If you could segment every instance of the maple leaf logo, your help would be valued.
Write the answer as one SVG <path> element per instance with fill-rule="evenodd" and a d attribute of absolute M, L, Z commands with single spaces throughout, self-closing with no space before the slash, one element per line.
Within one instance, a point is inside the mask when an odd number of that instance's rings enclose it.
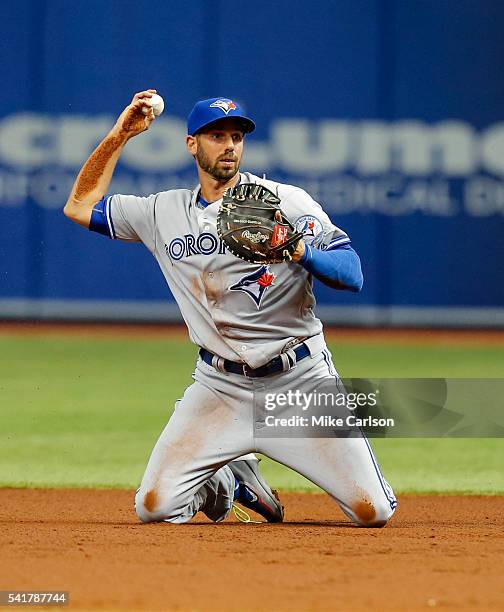
<path fill-rule="evenodd" d="M 272 285 L 275 278 L 275 275 L 271 273 L 266 272 L 262 274 L 262 276 L 256 281 L 263 287 L 268 287 Z"/>

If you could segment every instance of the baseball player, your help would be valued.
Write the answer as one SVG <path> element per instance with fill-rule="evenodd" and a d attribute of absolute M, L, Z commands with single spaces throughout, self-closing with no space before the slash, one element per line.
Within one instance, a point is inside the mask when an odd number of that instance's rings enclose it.
<path fill-rule="evenodd" d="M 357 526 L 384 526 L 398 505 L 391 488 L 384 479 L 366 437 L 332 438 L 273 438 L 256 435 L 261 426 L 252 408 L 255 394 L 265 391 L 278 393 L 297 386 L 307 390 L 314 381 L 338 377 L 324 339 L 321 321 L 313 313 L 312 276 L 338 290 L 360 291 L 363 282 L 359 259 L 347 234 L 334 225 L 318 203 L 300 188 L 274 182 L 240 170 L 245 136 L 256 128 L 254 123 L 231 98 L 214 98 L 197 102 L 188 118 L 186 146 L 195 161 L 200 183 L 195 189 L 178 189 L 143 197 L 107 194 L 114 169 L 128 140 L 149 128 L 155 118 L 150 100 L 156 90 L 150 89 L 136 94 L 117 120 L 116 124 L 87 160 L 77 178 L 63 212 L 76 223 L 116 240 L 143 242 L 156 259 L 186 323 L 191 341 L 200 347 L 192 384 L 186 389 L 153 450 L 134 503 L 141 522 L 162 521 L 186 523 L 200 510 L 215 522 L 226 518 L 236 501 L 262 515 L 268 522 L 281 522 L 285 513 L 277 495 L 262 478 L 254 452 L 262 453 L 300 473 L 328 492 Z M 215 223 L 224 191 L 241 184 L 258 184 L 277 194 L 284 214 L 303 235 L 289 262 L 267 265 L 253 264 L 235 257 L 218 237 Z"/>

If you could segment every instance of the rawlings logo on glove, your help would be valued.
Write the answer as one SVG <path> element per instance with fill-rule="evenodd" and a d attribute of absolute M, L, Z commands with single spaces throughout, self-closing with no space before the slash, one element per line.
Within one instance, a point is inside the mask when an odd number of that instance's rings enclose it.
<path fill-rule="evenodd" d="M 246 183 L 226 190 L 217 217 L 217 228 L 219 236 L 230 251 L 236 256 L 252 263 L 279 263 L 292 260 L 292 256 L 303 234 L 295 229 L 291 222 L 284 216 L 280 208 L 280 199 L 272 192 L 261 185 L 250 183 Z"/>
<path fill-rule="evenodd" d="M 259 232 L 258 232 L 254 234 L 249 231 L 250 230 L 246 230 L 241 233 L 243 238 L 248 239 L 251 243 L 255 244 L 266 241 L 268 238 L 268 236 Z"/>

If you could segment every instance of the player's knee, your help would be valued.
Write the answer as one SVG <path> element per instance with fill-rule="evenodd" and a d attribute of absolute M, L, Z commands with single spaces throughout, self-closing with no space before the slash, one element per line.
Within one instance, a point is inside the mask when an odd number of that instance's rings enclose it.
<path fill-rule="evenodd" d="M 375 505 L 375 517 L 366 525 L 367 527 L 380 528 L 385 526 L 391 518 L 395 511 L 396 504 L 392 505 L 387 499 Z"/>
<path fill-rule="evenodd" d="M 146 523 L 151 522 L 156 520 L 152 515 L 151 511 L 148 509 L 149 503 L 149 492 L 146 492 L 139 489 L 136 493 L 134 505 L 136 513 L 141 522 Z"/>
<path fill-rule="evenodd" d="M 394 513 L 397 502 L 392 503 L 387 499 L 379 500 L 366 500 L 357 502 L 353 508 L 354 521 L 358 526 L 372 528 L 377 528 L 384 527 L 388 522 Z"/>
<path fill-rule="evenodd" d="M 154 488 L 146 491 L 144 490 L 138 490 L 135 499 L 135 510 L 137 515 L 141 522 L 145 523 L 154 522 L 159 522 L 171 518 L 171 510 L 170 505 L 166 499 L 162 499 L 158 491 Z"/>
<path fill-rule="evenodd" d="M 177 494 L 177 488 L 169 486 L 165 483 L 162 490 L 157 487 L 153 487 L 141 489 L 137 493 L 135 500 L 135 506 L 136 514 L 143 523 L 167 521 L 177 523 L 187 522 L 192 516 L 186 510 L 187 503 L 184 498 Z"/>

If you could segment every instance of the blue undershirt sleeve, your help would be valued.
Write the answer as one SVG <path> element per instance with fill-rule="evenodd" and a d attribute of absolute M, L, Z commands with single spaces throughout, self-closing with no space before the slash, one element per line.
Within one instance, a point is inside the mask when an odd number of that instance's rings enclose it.
<path fill-rule="evenodd" d="M 326 285 L 332 288 L 357 292 L 361 291 L 363 284 L 363 278 L 360 261 L 359 257 L 353 248 L 347 244 L 331 250 L 320 250 L 309 245 L 305 244 L 305 252 L 299 263 L 302 266 L 315 277 Z"/>
<path fill-rule="evenodd" d="M 111 196 L 105 196 L 94 205 L 92 212 L 89 226 L 89 230 L 95 232 L 99 233 L 113 239 L 115 238 L 115 233 L 113 223 L 110 214 L 110 204 Z"/>

